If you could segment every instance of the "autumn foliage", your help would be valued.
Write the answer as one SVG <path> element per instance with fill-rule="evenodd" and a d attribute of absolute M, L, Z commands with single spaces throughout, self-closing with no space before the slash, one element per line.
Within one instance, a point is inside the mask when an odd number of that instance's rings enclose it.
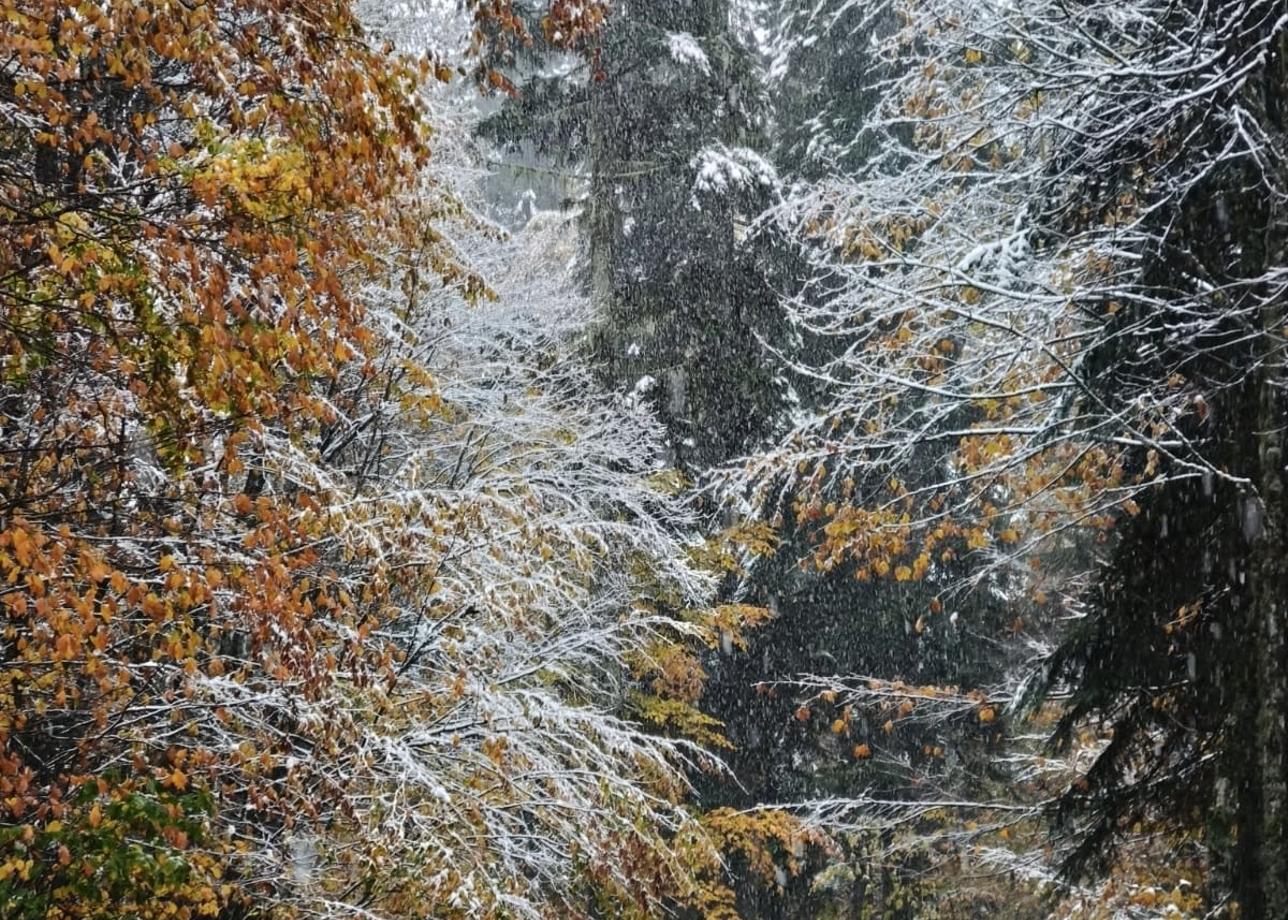
<path fill-rule="evenodd" d="M 0 913 L 7 917 L 314 916 L 571 916 L 593 902 L 644 917 L 664 902 L 721 903 L 721 829 L 707 831 L 685 805 L 684 771 L 706 757 L 664 724 L 651 735 L 605 676 L 639 687 L 646 708 L 672 691 L 646 656 L 689 661 L 713 629 L 700 612 L 709 582 L 687 564 L 681 543 L 655 522 L 667 502 L 647 484 L 648 467 L 606 451 L 599 461 L 633 491 L 592 493 L 579 505 L 539 479 L 576 468 L 560 447 L 610 431 L 604 406 L 577 417 L 569 395 L 585 382 L 544 378 L 536 350 L 511 404 L 491 418 L 467 397 L 445 398 L 430 357 L 450 353 L 422 335 L 430 313 L 489 294 L 441 231 L 486 234 L 430 170 L 430 130 L 420 104 L 425 78 L 448 71 L 399 56 L 365 34 L 346 0 L 6 1 L 0 26 L 0 648 Z M 547 23 L 576 45 L 603 21 L 599 7 L 555 3 Z M 479 4 L 479 22 L 510 29 L 502 4 Z M 691 692 L 667 711 L 691 724 Z M 638 872 L 620 862 L 622 849 L 637 853 Z M 641 416 L 630 431 L 655 434 Z"/>
<path fill-rule="evenodd" d="M 270 723 L 215 702 L 213 686 L 237 686 L 250 698 L 284 687 L 306 699 L 324 692 L 330 646 L 356 660 L 381 657 L 360 645 L 364 614 L 321 558 L 332 529 L 312 483 L 266 491 L 263 437 L 299 443 L 334 420 L 325 398 L 327 381 L 367 344 L 360 313 L 341 279 L 362 264 L 365 235 L 384 221 L 379 204 L 426 160 L 425 129 L 411 102 L 417 71 L 370 48 L 344 3 L 33 3 L 5 4 L 4 53 L 0 327 L 0 401 L 4 405 L 0 573 L 4 580 L 3 793 L 8 832 L 6 902 L 33 916 L 117 916 L 123 896 L 147 916 L 169 899 L 186 915 L 212 914 L 247 891 L 229 883 L 221 852 L 258 846 L 234 815 L 277 814 L 279 827 L 308 807 L 308 789 L 281 774 L 289 723 Z M 219 837 L 203 841 L 217 810 L 226 825 Z M 342 624 L 354 637 L 347 650 L 332 644 Z"/>

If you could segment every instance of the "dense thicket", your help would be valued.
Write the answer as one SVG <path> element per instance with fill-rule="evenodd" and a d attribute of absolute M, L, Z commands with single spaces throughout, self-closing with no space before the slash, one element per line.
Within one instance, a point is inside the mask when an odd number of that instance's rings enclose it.
<path fill-rule="evenodd" d="M 723 632 L 736 635 L 753 610 L 710 606 L 712 581 L 688 557 L 689 512 L 665 488 L 660 427 L 645 408 L 600 391 L 571 346 L 585 303 L 540 257 L 560 244 L 557 232 L 514 241 L 479 216 L 461 137 L 431 146 L 429 115 L 466 122 L 426 78 L 450 76 L 449 60 L 405 58 L 365 31 L 346 2 L 31 2 L 4 5 L 0 87 L 0 571 L 0 912 L 6 917 L 440 917 L 651 916 L 680 905 L 718 917 L 729 901 L 720 848 L 760 854 L 769 839 L 788 847 L 801 831 L 775 816 L 700 815 L 686 803 L 689 771 L 712 767 L 709 724 L 692 706 L 702 679 L 694 652 Z M 596 7 L 553 4 L 548 23 L 575 44 L 596 25 Z M 501 5 L 480 6 L 478 23 L 522 35 Z"/>
<path fill-rule="evenodd" d="M 1074 631 L 1044 667 L 1047 692 L 1073 691 L 1056 731 L 1060 749 L 1075 757 L 1074 771 L 1049 804 L 1070 849 L 1066 869 L 1116 869 L 1114 842 L 1132 838 L 1138 857 L 1164 827 L 1225 865 L 1205 895 L 1210 909 L 1262 917 L 1282 914 L 1284 749 L 1282 563 L 1282 358 L 1285 18 L 1276 3 L 1012 5 L 973 3 L 894 5 L 899 26 L 881 46 L 880 102 L 853 143 L 872 152 L 862 166 L 800 186 L 775 216 L 817 244 L 816 271 L 824 296 L 794 301 L 794 321 L 837 344 L 825 359 L 802 366 L 828 393 L 780 446 L 752 459 L 744 493 L 766 510 L 814 523 L 816 568 L 849 570 L 861 579 L 940 579 L 965 562 L 971 584 L 1040 619 L 1073 617 Z"/>
<path fill-rule="evenodd" d="M 1288 269 L 1288 13 L 1282 0 L 1060 2 L 785 0 L 471 2 L 334 0 L 10 0 L 0 4 L 0 908 L 4 918 L 805 918 L 1276 918 L 1288 916 L 1288 519 L 1284 458 Z"/>

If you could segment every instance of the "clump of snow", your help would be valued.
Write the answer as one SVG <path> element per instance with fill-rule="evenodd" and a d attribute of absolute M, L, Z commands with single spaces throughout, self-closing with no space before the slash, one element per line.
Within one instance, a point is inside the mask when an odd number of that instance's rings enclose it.
<path fill-rule="evenodd" d="M 957 263 L 956 270 L 962 273 L 972 273 L 978 278 L 1001 285 L 1015 284 L 1022 275 L 1023 266 L 1031 255 L 1031 246 L 1028 231 L 1020 230 L 1000 240 L 980 243 L 967 252 Z"/>
<path fill-rule="evenodd" d="M 659 385 L 657 379 L 651 375 L 645 374 L 637 380 L 635 384 L 625 398 L 626 406 L 637 408 L 645 407 Z"/>
<path fill-rule="evenodd" d="M 690 161 L 690 166 L 696 173 L 692 202 L 695 208 L 701 209 L 699 195 L 703 193 L 725 194 L 731 191 L 754 189 L 758 187 L 776 189 L 781 185 L 776 171 L 770 163 L 753 150 L 741 147 L 730 148 L 722 145 L 703 149 Z"/>
<path fill-rule="evenodd" d="M 709 75 L 711 71 L 710 63 L 706 54 L 692 34 L 685 32 L 668 33 L 667 37 L 669 51 L 672 59 L 681 64 L 695 67 L 704 73 Z"/>

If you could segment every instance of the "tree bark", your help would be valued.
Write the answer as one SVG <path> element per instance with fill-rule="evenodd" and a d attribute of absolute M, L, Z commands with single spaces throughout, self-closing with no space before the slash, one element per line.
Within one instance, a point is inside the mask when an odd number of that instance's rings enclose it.
<path fill-rule="evenodd" d="M 1252 636 L 1256 694 L 1254 722 L 1255 751 L 1254 766 L 1259 812 L 1259 827 L 1240 829 L 1258 849 L 1253 855 L 1257 890 L 1249 893 L 1244 917 L 1288 918 L 1288 743 L 1284 726 L 1288 715 L 1288 543 L 1288 486 L 1285 482 L 1285 426 L 1288 422 L 1283 342 L 1286 307 L 1273 291 L 1265 291 L 1266 300 L 1261 309 L 1263 353 L 1258 371 L 1257 456 L 1257 486 L 1261 507 L 1260 533 L 1252 547 Z M 1252 247 L 1261 255 L 1263 273 L 1288 264 L 1288 210 L 1279 196 L 1272 196 L 1260 222 L 1245 230 L 1260 237 Z M 1277 52 L 1269 63 L 1256 102 L 1265 123 L 1281 141 L 1288 139 L 1284 123 L 1283 98 L 1288 89 L 1288 38 L 1281 38 Z M 1288 176 L 1273 177 L 1280 188 Z"/>

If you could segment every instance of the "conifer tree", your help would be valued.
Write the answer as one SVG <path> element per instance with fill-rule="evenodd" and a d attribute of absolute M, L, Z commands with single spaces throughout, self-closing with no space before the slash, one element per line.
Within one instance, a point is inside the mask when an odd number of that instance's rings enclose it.
<path fill-rule="evenodd" d="M 731 32 L 726 0 L 668 1 L 618 7 L 585 62 L 575 66 L 559 60 L 541 39 L 511 55 L 512 96 L 481 130 L 506 152 L 511 168 L 532 178 L 533 194 L 551 202 L 550 179 L 582 213 L 586 285 L 602 318 L 592 346 L 601 371 L 619 388 L 636 391 L 657 407 L 668 428 L 672 462 L 691 473 L 745 450 L 773 424 L 780 394 L 757 338 L 775 335 L 779 323 L 766 241 L 745 236 L 746 226 L 778 192 L 777 176 L 763 155 L 764 100 L 751 57 Z"/>

